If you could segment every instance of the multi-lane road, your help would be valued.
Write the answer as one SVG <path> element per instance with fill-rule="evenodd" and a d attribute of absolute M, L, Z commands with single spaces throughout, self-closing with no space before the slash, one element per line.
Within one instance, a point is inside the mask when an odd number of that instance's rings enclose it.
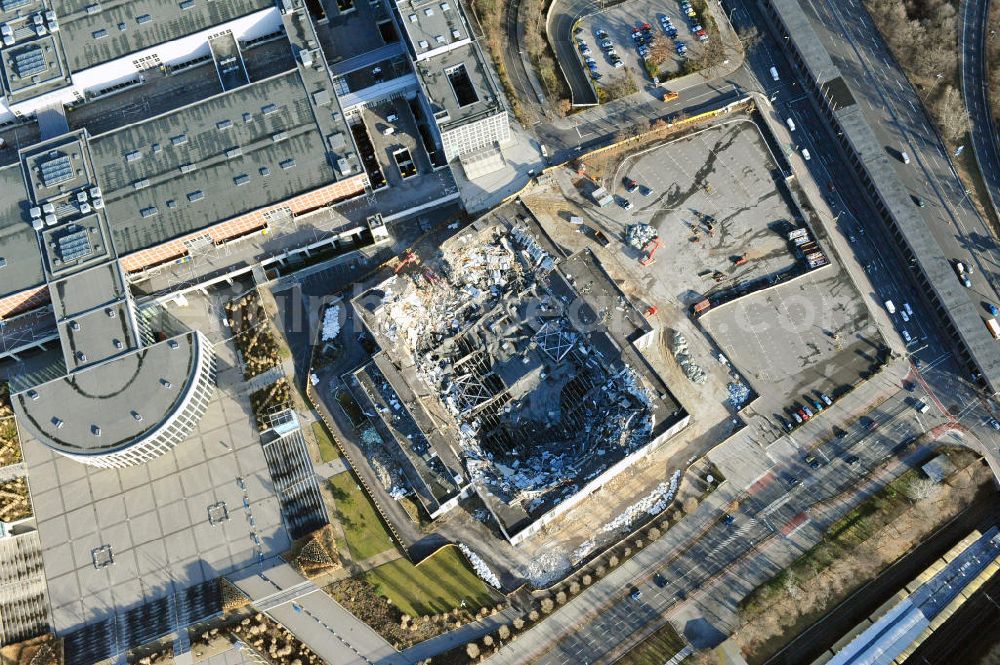
<path fill-rule="evenodd" d="M 969 113 L 972 146 L 990 197 L 988 204 L 995 208 L 1000 201 L 1000 149 L 997 145 L 997 135 L 988 100 L 987 46 L 988 34 L 987 20 L 989 9 L 989 0 L 964 0 L 961 5 L 959 43 L 959 51 L 961 55 L 961 84 L 965 105 Z"/>
<path fill-rule="evenodd" d="M 911 441 L 935 421 L 922 421 L 903 395 L 894 396 L 866 418 L 845 426 L 843 436 L 814 451 L 822 466 L 817 469 L 808 468 L 798 453 L 765 473 L 745 494 L 721 497 L 683 523 L 683 534 L 675 539 L 670 532 L 582 594 L 539 627 L 508 646 L 490 662 L 565 665 L 610 661 L 647 623 L 660 622 L 684 603 L 694 603 L 715 625 L 715 630 L 732 632 L 732 609 L 742 593 L 776 572 L 770 550 L 776 547 L 801 547 L 798 537 L 815 539 L 834 520 L 870 489 L 864 481 L 870 469 L 876 469 L 876 484 L 883 483 L 907 467 L 898 460 L 900 442 Z M 695 628 L 686 635 L 695 642 L 709 638 Z M 740 506 L 724 517 L 723 508 L 734 497 Z M 907 449 L 911 462 L 928 453 L 922 449 Z"/>

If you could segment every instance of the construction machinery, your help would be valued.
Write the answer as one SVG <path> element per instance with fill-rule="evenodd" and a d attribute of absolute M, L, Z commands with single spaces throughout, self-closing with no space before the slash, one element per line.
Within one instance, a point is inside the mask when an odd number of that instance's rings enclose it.
<path fill-rule="evenodd" d="M 399 274 L 403 269 L 406 266 L 410 264 L 414 264 L 419 262 L 419 258 L 415 252 L 411 249 L 407 249 L 404 253 L 394 271 L 395 274 Z"/>
<path fill-rule="evenodd" d="M 655 260 L 654 255 L 657 250 L 662 246 L 662 242 L 659 236 L 657 235 L 650 240 L 643 249 L 645 256 L 639 260 L 640 265 L 645 266 L 652 264 Z"/>

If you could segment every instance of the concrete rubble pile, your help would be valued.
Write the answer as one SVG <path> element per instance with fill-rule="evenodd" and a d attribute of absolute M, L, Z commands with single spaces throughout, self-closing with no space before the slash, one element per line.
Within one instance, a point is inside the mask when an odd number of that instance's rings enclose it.
<path fill-rule="evenodd" d="M 647 224 L 634 224 L 628 226 L 626 230 L 626 242 L 632 247 L 639 250 L 643 250 L 658 234 L 655 228 Z"/>
<path fill-rule="evenodd" d="M 676 360 L 681 367 L 686 377 L 697 385 L 703 385 L 707 379 L 707 375 L 700 365 L 693 362 L 689 353 L 688 341 L 681 331 L 675 331 L 672 342 L 672 352 Z"/>
<path fill-rule="evenodd" d="M 393 498 L 401 498 L 412 493 L 409 488 L 403 472 L 395 461 L 385 451 L 384 441 L 381 436 L 373 427 L 369 426 L 361 432 L 361 445 L 379 482 Z"/>
<path fill-rule="evenodd" d="M 652 516 L 660 513 L 668 507 L 675 497 L 678 488 L 681 475 L 680 471 L 675 471 L 671 476 L 669 482 L 661 483 L 649 494 L 630 506 L 621 514 L 603 526 L 601 531 L 610 532 L 628 528 L 644 514 Z"/>
<path fill-rule="evenodd" d="M 416 376 L 437 394 L 444 409 L 454 419 L 467 470 L 480 487 L 509 503 L 517 503 L 529 512 L 560 501 L 622 457 L 648 443 L 654 426 L 650 398 L 635 371 L 619 362 L 614 369 L 569 322 L 565 312 L 570 304 L 547 289 L 547 278 L 557 263 L 525 225 L 518 221 L 457 237 L 442 249 L 443 260 L 424 265 L 423 275 L 413 278 L 397 277 L 384 283 L 383 313 L 376 322 L 387 340 L 412 356 Z M 578 424 L 568 433 L 560 406 L 567 398 L 561 393 L 571 383 L 582 395 L 568 403 Z M 496 374 L 505 365 L 507 376 L 531 385 L 522 398 L 516 400 Z M 510 450 L 496 443 L 499 430 L 510 438 Z M 547 403 L 543 409 L 532 402 Z"/>
<path fill-rule="evenodd" d="M 741 382 L 730 382 L 727 387 L 729 397 L 728 400 L 733 407 L 738 410 L 746 403 L 750 396 L 750 390 L 746 385 Z"/>

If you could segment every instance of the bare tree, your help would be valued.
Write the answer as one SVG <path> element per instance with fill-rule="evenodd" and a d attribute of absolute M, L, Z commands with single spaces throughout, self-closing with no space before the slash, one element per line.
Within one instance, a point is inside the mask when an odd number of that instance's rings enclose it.
<path fill-rule="evenodd" d="M 940 486 L 928 477 L 918 477 L 908 484 L 905 491 L 906 496 L 913 501 L 920 501 L 933 498 L 940 492 Z"/>

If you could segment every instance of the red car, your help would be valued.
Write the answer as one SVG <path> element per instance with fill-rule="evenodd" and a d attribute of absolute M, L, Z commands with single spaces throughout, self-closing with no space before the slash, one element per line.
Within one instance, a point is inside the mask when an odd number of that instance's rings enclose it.
<path fill-rule="evenodd" d="M 808 421 L 811 417 L 802 409 L 801 408 L 798 412 L 799 416 L 802 418 L 803 422 Z"/>
<path fill-rule="evenodd" d="M 638 188 L 638 184 L 632 179 L 628 177 L 623 177 L 623 183 L 625 188 L 628 193 L 634 193 Z"/>

